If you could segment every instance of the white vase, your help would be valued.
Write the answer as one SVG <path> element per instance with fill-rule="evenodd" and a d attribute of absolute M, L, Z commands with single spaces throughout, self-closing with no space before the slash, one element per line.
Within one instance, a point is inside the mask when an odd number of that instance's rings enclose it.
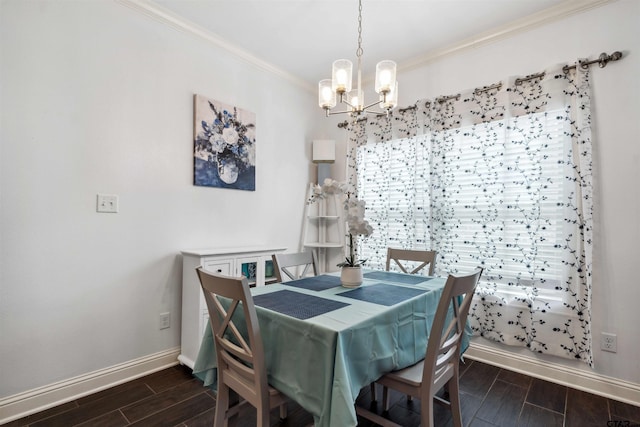
<path fill-rule="evenodd" d="M 236 159 L 232 157 L 226 157 L 224 158 L 218 158 L 218 173 L 219 177 L 224 183 L 228 184 L 232 184 L 236 182 L 238 178 L 239 172 L 239 168 Z"/>
<path fill-rule="evenodd" d="M 363 274 L 361 266 L 354 267 L 344 266 L 341 271 L 341 283 L 343 287 L 352 288 L 358 287 L 362 284 L 363 280 Z"/>

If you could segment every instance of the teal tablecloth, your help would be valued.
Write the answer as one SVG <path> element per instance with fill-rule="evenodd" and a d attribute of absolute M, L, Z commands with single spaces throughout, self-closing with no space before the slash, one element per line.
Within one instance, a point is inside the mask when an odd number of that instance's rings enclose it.
<path fill-rule="evenodd" d="M 428 336 L 445 280 L 438 277 L 418 284 L 403 284 L 394 282 L 392 276 L 384 281 L 366 278 L 362 286 L 374 286 L 380 283 L 414 289 L 422 289 L 426 292 L 392 306 L 380 305 L 338 295 L 349 290 L 340 286 L 320 291 L 278 284 L 254 288 L 251 293 L 255 296 L 283 290 L 299 292 L 348 303 L 345 307 L 307 319 L 302 320 L 256 306 L 264 344 L 266 365 L 270 383 L 313 415 L 316 426 L 357 426 L 357 421 L 354 403 L 361 389 L 385 373 L 412 365 L 424 358 Z M 216 367 L 215 352 L 211 330 L 208 324 L 193 371 L 208 386 L 216 386 Z"/>

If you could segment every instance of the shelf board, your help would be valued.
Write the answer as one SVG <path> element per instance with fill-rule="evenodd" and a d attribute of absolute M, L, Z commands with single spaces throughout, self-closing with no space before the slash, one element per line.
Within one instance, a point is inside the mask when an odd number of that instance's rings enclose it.
<path fill-rule="evenodd" d="M 344 244 L 338 243 L 326 243 L 314 242 L 310 242 L 304 244 L 305 247 L 326 248 L 342 248 Z"/>

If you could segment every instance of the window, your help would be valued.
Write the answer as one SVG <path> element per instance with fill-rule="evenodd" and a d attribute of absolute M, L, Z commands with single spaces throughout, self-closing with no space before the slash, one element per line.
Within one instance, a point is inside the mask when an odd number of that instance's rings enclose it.
<path fill-rule="evenodd" d="M 483 281 L 506 287 L 516 285 L 523 293 L 535 287 L 538 294 L 543 293 L 556 300 L 553 290 L 560 286 L 563 277 L 562 228 L 564 224 L 563 195 L 565 191 L 565 119 L 561 110 L 527 115 L 385 142 L 370 142 L 358 147 L 358 197 L 366 202 L 368 219 L 374 226 L 374 235 L 360 242 L 360 255 L 370 260 L 370 266 L 383 269 L 387 247 L 406 247 L 409 241 L 413 247 L 439 250 L 436 273 L 446 275 L 454 264 L 457 271 L 470 271 L 480 265 L 484 267 Z M 430 141 L 439 141 L 439 150 L 429 147 Z"/>
<path fill-rule="evenodd" d="M 507 78 L 500 84 L 461 92 L 457 95 L 419 101 L 413 106 L 395 111 L 390 115 L 355 121 L 349 127 L 348 160 L 348 182 L 358 189 L 358 197 L 367 203 L 367 218 L 374 226 L 374 235 L 358 241 L 360 254 L 372 268 L 385 268 L 387 246 L 438 250 L 435 274 L 466 273 L 481 264 L 484 271 L 469 314 L 470 324 L 476 334 L 507 345 L 524 346 L 535 352 L 582 360 L 592 366 L 591 315 L 593 224 L 590 93 L 588 69 L 578 66 L 567 70 L 557 67 L 521 79 Z"/>

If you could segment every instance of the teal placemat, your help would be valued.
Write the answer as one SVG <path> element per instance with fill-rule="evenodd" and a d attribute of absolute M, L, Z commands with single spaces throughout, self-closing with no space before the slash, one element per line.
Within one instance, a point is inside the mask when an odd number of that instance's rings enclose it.
<path fill-rule="evenodd" d="M 340 277 L 335 276 L 323 275 L 318 276 L 308 277 L 302 279 L 281 283 L 284 285 L 307 289 L 316 291 L 320 291 L 336 287 L 341 285 Z"/>
<path fill-rule="evenodd" d="M 370 279 L 399 283 L 406 284 L 416 284 L 428 281 L 433 278 L 419 275 L 410 275 L 401 273 L 391 272 L 373 271 L 373 272 L 364 273 L 363 277 Z"/>
<path fill-rule="evenodd" d="M 350 304 L 293 291 L 286 290 L 282 290 L 265 294 L 253 296 L 254 304 L 258 306 L 303 320 L 336 310 L 350 305 Z"/>
<path fill-rule="evenodd" d="M 416 289 L 390 285 L 380 283 L 375 285 L 365 286 L 345 292 L 337 294 L 341 296 L 355 299 L 381 305 L 390 306 L 397 304 L 401 302 L 415 297 L 429 291 L 422 289 Z"/>

